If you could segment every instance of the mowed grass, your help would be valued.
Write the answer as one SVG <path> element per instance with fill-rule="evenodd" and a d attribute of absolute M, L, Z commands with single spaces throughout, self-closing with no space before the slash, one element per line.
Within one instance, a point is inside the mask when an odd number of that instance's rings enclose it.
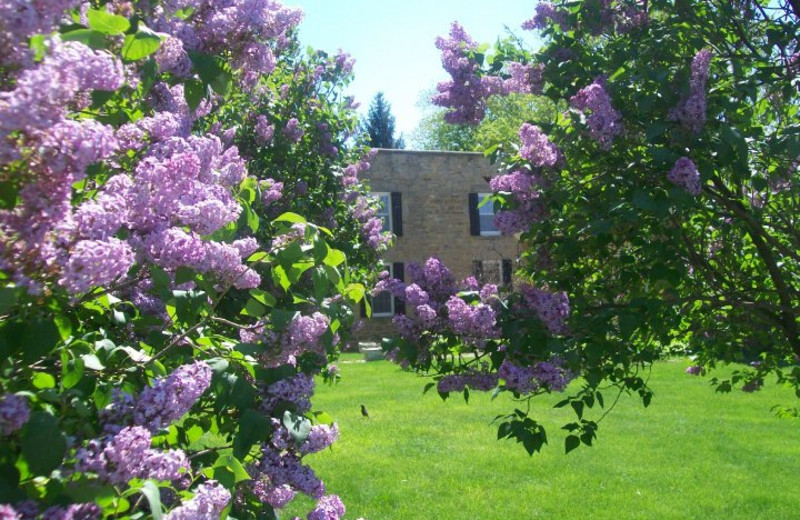
<path fill-rule="evenodd" d="M 457 519 L 800 519 L 800 421 L 776 418 L 769 409 L 774 404 L 792 404 L 797 401 L 787 389 L 768 384 L 761 392 L 716 394 L 705 379 L 683 374 L 687 360 L 663 361 L 654 367 L 650 383 L 656 394 L 651 405 L 645 409 L 638 398 L 623 396 L 614 410 L 602 421 L 596 446 L 564 454 L 562 424 L 573 420 L 572 410 L 551 408 L 562 396 L 535 399 L 533 415 L 547 426 L 550 444 L 532 458 L 514 441 L 496 441 L 496 425 L 489 424 L 497 414 L 510 412 L 514 405 L 507 395 L 490 402 L 490 395 L 473 392 L 468 405 L 459 394 L 443 402 L 435 391 L 421 394 L 426 380 L 386 362 L 353 363 L 359 356 L 346 354 L 339 366 L 344 380 L 334 387 L 318 385 L 314 408 L 330 412 L 340 425 L 341 439 L 330 448 L 307 459 L 331 492 L 340 495 L 348 509 L 347 518 L 365 517 L 370 520 Z M 313 507 L 313 501 L 298 498 L 281 517 L 301 516 Z M 362 418 L 359 405 L 367 406 L 371 419 Z"/>

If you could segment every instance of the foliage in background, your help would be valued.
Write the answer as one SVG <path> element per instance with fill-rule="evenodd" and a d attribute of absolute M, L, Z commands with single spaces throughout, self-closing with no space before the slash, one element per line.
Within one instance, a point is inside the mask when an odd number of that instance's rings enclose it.
<path fill-rule="evenodd" d="M 512 93 L 505 96 L 493 96 L 486 100 L 486 116 L 477 126 L 462 124 L 447 123 L 444 118 L 446 110 L 430 103 L 431 92 L 426 92 L 423 99 L 419 102 L 424 114 L 411 136 L 411 142 L 414 148 L 422 150 L 475 151 L 480 152 L 500 142 L 507 145 L 517 142 L 519 128 L 525 121 L 538 120 L 545 121 L 555 119 L 556 115 L 555 105 L 548 99 L 528 94 Z"/>
<path fill-rule="evenodd" d="M 368 135 L 368 145 L 375 148 L 394 149 L 401 149 L 405 148 L 405 142 L 402 135 L 395 139 L 395 118 L 391 112 L 391 105 L 385 100 L 383 92 L 378 92 L 375 96 L 370 104 L 367 116 L 362 122 L 363 131 Z"/>
<path fill-rule="evenodd" d="M 349 334 L 379 253 L 389 240 L 357 176 L 369 166 L 365 147 L 348 145 L 358 125 L 351 102 L 340 94 L 352 74 L 350 58 L 298 47 L 295 31 L 303 13 L 274 2 L 197 2 L 110 3 L 38 3 L 0 8 L 0 278 L 0 516 L 13 519 L 52 518 L 271 518 L 300 492 L 316 500 L 308 519 L 342 518 L 345 508 L 303 460 L 337 440 L 338 428 L 329 415 L 311 409 L 315 373 L 332 382 L 339 377 L 333 361 Z"/>
<path fill-rule="evenodd" d="M 564 379 L 580 376 L 584 386 L 557 404 L 574 410 L 576 420 L 564 425 L 566 452 L 594 441 L 599 422 L 621 393 L 636 394 L 648 406 L 653 395 L 646 376 L 651 362 L 678 345 L 696 358 L 690 374 L 702 375 L 721 362 L 749 362 L 750 366 L 714 382 L 718 391 L 757 391 L 770 373 L 800 396 L 800 281 L 800 238 L 796 216 L 800 198 L 797 165 L 800 148 L 798 76 L 800 4 L 793 2 L 690 0 L 586 0 L 538 3 L 535 15 L 522 28 L 540 31 L 546 45 L 532 53 L 513 40 L 499 43 L 491 55 L 454 22 L 449 37 L 436 40 L 451 80 L 439 84 L 432 102 L 447 109 L 447 122 L 476 125 L 485 118 L 490 96 L 517 93 L 541 95 L 562 109 L 553 117 L 531 119 L 518 129 L 518 144 L 494 146 L 486 152 L 499 162 L 501 174 L 491 180 L 497 227 L 505 234 L 519 234 L 526 247 L 517 274 L 522 282 L 496 301 L 478 297 L 469 283 L 448 283 L 442 299 L 429 294 L 438 284 L 440 267 L 412 285 L 385 282 L 416 311 L 408 322 L 398 317 L 402 338 L 388 343 L 401 361 L 435 377 L 441 393 L 489 388 L 513 393 L 523 404 L 502 419 L 498 435 L 519 440 L 531 454 L 548 441 L 544 426 L 530 416 L 528 400 L 537 394 L 562 390 Z M 778 413 L 798 416 L 792 405 Z"/>

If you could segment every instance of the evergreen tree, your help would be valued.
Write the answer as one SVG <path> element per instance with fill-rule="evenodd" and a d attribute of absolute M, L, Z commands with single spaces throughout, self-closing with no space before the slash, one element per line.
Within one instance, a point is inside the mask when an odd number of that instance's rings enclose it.
<path fill-rule="evenodd" d="M 369 134 L 369 146 L 378 148 L 401 149 L 405 147 L 405 143 L 402 135 L 396 139 L 394 138 L 395 126 L 395 119 L 391 112 L 391 105 L 386 101 L 382 92 L 378 92 L 375 96 L 370 106 L 366 120 L 362 123 L 364 131 Z"/>

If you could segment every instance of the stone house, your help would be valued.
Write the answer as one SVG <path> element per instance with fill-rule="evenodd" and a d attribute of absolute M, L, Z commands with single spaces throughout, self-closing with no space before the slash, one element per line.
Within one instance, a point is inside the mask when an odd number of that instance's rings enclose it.
<path fill-rule="evenodd" d="M 510 284 L 512 271 L 519 254 L 519 243 L 514 237 L 502 236 L 493 225 L 493 205 L 480 203 L 490 191 L 487 180 L 496 174 L 496 169 L 481 153 L 381 149 L 371 162 L 373 166 L 361 175 L 369 181 L 373 196 L 380 198 L 385 228 L 395 233 L 394 245 L 384 255 L 386 267 L 395 278 L 405 280 L 405 266 L 411 262 L 422 263 L 432 256 L 438 256 L 459 280 L 473 275 L 483 283 Z M 363 339 L 377 340 L 394 332 L 391 321 L 395 313 L 405 313 L 404 305 L 385 292 L 372 298 L 372 316 L 359 336 Z"/>

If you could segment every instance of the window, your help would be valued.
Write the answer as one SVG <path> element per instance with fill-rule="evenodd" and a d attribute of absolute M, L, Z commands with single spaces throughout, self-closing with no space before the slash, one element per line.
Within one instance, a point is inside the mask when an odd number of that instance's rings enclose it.
<path fill-rule="evenodd" d="M 380 205 L 379 209 L 376 216 L 382 219 L 383 225 L 382 231 L 386 232 L 388 231 L 393 233 L 397 236 L 402 236 L 403 232 L 402 225 L 402 212 L 401 193 L 397 192 L 372 192 L 371 196 L 377 199 Z"/>
<path fill-rule="evenodd" d="M 472 274 L 480 284 L 491 283 L 500 286 L 511 286 L 513 265 L 511 260 L 506 259 L 500 260 L 473 260 L 472 265 Z"/>
<path fill-rule="evenodd" d="M 376 215 L 378 217 L 382 219 L 383 223 L 382 231 L 392 231 L 392 222 L 391 199 L 390 193 L 375 192 L 371 194 L 380 202 L 380 207 Z"/>
<path fill-rule="evenodd" d="M 488 201 L 481 206 L 480 203 L 482 201 L 492 194 L 484 193 L 478 193 L 479 205 L 478 209 L 480 234 L 482 236 L 496 236 L 501 234 L 494 223 L 494 205 L 493 201 Z"/>
<path fill-rule="evenodd" d="M 394 315 L 394 299 L 389 291 L 382 291 L 374 295 L 371 302 L 372 308 L 372 317 L 389 317 Z M 392 266 L 385 266 L 384 269 L 388 271 L 390 277 L 394 277 Z"/>
<path fill-rule="evenodd" d="M 391 317 L 397 314 L 405 314 L 405 303 L 401 300 L 393 297 L 389 291 L 383 291 L 369 298 L 372 309 L 372 317 Z M 390 276 L 404 282 L 404 264 L 401 262 L 395 262 L 383 268 L 388 271 Z M 362 316 L 366 316 L 366 312 L 364 306 L 362 306 Z"/>
<path fill-rule="evenodd" d="M 487 197 L 491 195 L 487 193 L 469 193 L 468 202 L 469 208 L 470 234 L 474 236 L 497 236 L 501 234 L 494 224 L 494 202 L 488 201 L 481 206 L 481 202 Z"/>

